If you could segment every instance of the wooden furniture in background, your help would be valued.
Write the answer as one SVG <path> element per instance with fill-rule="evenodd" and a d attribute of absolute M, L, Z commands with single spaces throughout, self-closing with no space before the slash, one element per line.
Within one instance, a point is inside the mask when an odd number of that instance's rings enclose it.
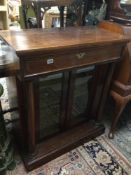
<path fill-rule="evenodd" d="M 72 27 L 70 28 L 66 28 L 45 30 L 41 29 L 15 31 L 6 31 L 1 33 L 2 37 L 14 48 L 19 59 L 20 67 L 19 72 L 16 76 L 19 102 L 20 119 L 16 134 L 18 134 L 17 140 L 21 142 L 20 146 L 25 149 L 25 153 L 22 153 L 23 159 L 26 167 L 29 171 L 39 166 L 87 141 L 103 133 L 104 131 L 104 127 L 96 122 L 98 115 L 102 114 L 103 109 L 115 66 L 116 62 L 120 60 L 122 48 L 125 46 L 128 41 L 124 36 L 95 27 L 80 27 L 76 28 Z M 84 98 L 86 101 L 85 107 L 79 114 L 74 113 L 74 102 L 78 102 L 80 100 L 75 101 L 79 82 L 85 83 L 81 88 L 86 88 Z M 57 100 L 58 104 L 56 116 L 50 114 L 50 107 L 52 107 Z M 60 82 L 56 88 L 60 88 L 59 94 L 51 90 L 56 82 Z M 43 109 L 41 105 L 46 104 L 46 100 L 51 99 L 51 105 Z M 48 120 L 47 125 L 49 129 L 40 127 L 44 125 L 41 123 L 43 119 Z M 89 78 L 90 72 L 90 66 L 93 66 L 93 71 L 92 78 Z M 52 93 L 57 95 L 58 98 L 52 99 Z M 44 94 L 44 100 L 42 97 L 41 91 L 43 87 Z M 52 130 L 52 121 L 55 125 L 56 127 Z M 88 89 L 87 87 L 90 80 L 90 86 Z M 83 92 L 80 87 L 79 91 Z M 44 113 L 46 109 L 48 113 Z"/>
<path fill-rule="evenodd" d="M 121 0 L 111 0 L 109 4 L 110 8 L 109 9 L 110 16 L 109 18 L 113 20 L 115 22 L 116 22 L 127 25 L 131 25 L 131 13 L 129 16 L 128 13 L 125 12 L 122 5 L 121 4 Z"/>
<path fill-rule="evenodd" d="M 131 42 L 129 42 L 125 48 L 122 53 L 122 58 L 121 62 L 117 65 L 115 70 L 112 82 L 111 91 L 111 95 L 115 101 L 115 110 L 113 115 L 112 124 L 109 134 L 109 138 L 114 138 L 114 134 L 117 124 L 124 109 L 126 105 L 131 99 Z M 121 34 L 127 36 L 131 41 L 131 26 L 126 26 L 111 22 L 105 22 L 107 21 L 100 23 L 101 27 L 102 27 L 108 30 Z"/>
<path fill-rule="evenodd" d="M 49 10 L 51 7 L 55 6 L 59 7 L 60 15 L 60 26 L 63 27 L 64 25 L 64 12 L 65 6 L 66 6 L 72 3 L 74 1 L 72 0 L 22 0 L 22 7 L 25 24 L 25 27 L 28 28 L 29 28 L 28 24 L 27 20 L 28 21 L 27 13 L 29 5 L 30 7 L 31 5 L 35 13 L 37 22 L 37 26 L 38 28 L 42 28 L 42 22 L 44 15 L 48 9 Z M 42 12 L 42 7 L 45 10 L 43 11 Z"/>
<path fill-rule="evenodd" d="M 44 21 L 44 28 L 61 27 L 60 26 L 60 17 L 59 10 L 57 11 L 58 10 L 53 11 L 49 10 L 46 14 L 45 12 Z M 65 28 L 66 24 L 66 13 L 64 13 L 64 23 L 63 25 Z"/>
<path fill-rule="evenodd" d="M 4 29 L 8 29 L 8 13 L 7 0 L 1 0 L 0 3 L 0 29 L 3 30 Z"/>

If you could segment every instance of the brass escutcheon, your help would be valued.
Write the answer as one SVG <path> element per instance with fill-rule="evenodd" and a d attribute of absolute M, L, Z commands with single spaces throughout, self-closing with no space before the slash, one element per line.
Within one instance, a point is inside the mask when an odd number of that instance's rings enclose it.
<path fill-rule="evenodd" d="M 81 53 L 76 54 L 77 58 L 79 59 L 83 59 L 86 54 L 85 52 L 81 52 Z"/>

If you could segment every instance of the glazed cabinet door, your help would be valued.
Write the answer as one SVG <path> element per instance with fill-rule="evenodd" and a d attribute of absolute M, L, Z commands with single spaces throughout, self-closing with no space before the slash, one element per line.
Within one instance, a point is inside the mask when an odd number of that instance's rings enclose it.
<path fill-rule="evenodd" d="M 48 75 L 44 77 L 39 78 L 38 82 L 39 84 L 39 131 L 38 129 L 39 134 L 39 138 L 40 140 L 44 138 L 49 137 L 60 132 L 60 124 L 61 118 L 60 120 L 61 108 L 61 104 L 62 96 L 61 98 L 62 90 L 62 85 L 63 73 L 55 73 L 57 74 Z"/>
<path fill-rule="evenodd" d="M 70 74 L 69 91 L 69 96 L 67 108 L 67 126 L 70 127 L 80 124 L 80 123 L 88 121 L 89 119 L 88 113 L 89 109 L 90 96 L 92 83 L 94 70 L 95 70 L 95 66 L 89 66 L 91 67 L 80 68 L 73 72 L 73 70 Z"/>

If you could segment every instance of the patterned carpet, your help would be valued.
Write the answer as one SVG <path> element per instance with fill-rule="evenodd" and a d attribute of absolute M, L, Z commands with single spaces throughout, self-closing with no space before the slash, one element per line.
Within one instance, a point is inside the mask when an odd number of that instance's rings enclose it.
<path fill-rule="evenodd" d="M 75 149 L 67 153 L 48 163 L 33 171 L 28 173 L 26 172 L 22 162 L 18 156 L 17 159 L 17 165 L 15 170 L 11 172 L 11 171 L 7 172 L 7 175 L 131 175 L 131 165 L 125 157 L 117 150 L 114 147 L 106 137 L 107 136 L 103 135 L 99 137 Z"/>
<path fill-rule="evenodd" d="M 126 107 L 122 114 L 119 122 L 118 123 L 115 133 L 115 137 L 114 139 L 110 139 L 110 142 L 125 156 L 131 164 L 131 115 L 131 103 L 129 103 Z M 113 110 L 114 112 L 113 105 L 114 107 L 112 99 L 109 99 L 108 104 L 105 110 L 104 116 L 106 116 L 104 122 L 105 127 L 106 125 L 106 133 L 108 133 L 111 125 L 111 121 L 113 116 Z"/>

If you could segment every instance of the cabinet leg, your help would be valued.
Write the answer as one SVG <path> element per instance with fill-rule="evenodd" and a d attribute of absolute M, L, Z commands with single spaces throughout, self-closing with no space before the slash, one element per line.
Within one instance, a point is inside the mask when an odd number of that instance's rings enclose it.
<path fill-rule="evenodd" d="M 114 112 L 112 124 L 108 135 L 109 138 L 112 139 L 114 138 L 114 134 L 117 124 L 122 113 L 125 107 L 129 100 L 128 98 L 124 97 L 122 97 L 118 94 L 113 91 L 111 91 L 111 95 L 115 101 L 116 105 L 115 103 L 115 110 Z"/>

